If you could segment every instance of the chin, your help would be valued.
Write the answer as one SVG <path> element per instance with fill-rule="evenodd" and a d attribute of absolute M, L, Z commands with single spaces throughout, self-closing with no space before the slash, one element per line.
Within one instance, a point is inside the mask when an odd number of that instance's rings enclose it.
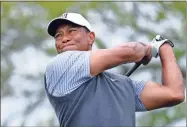
<path fill-rule="evenodd" d="M 57 54 L 59 54 L 63 53 L 63 51 L 58 51 Z"/>
<path fill-rule="evenodd" d="M 65 51 L 72 51 L 79 50 L 78 47 L 77 47 L 74 45 L 68 45 L 70 46 L 66 46 L 62 49 L 63 53 Z"/>

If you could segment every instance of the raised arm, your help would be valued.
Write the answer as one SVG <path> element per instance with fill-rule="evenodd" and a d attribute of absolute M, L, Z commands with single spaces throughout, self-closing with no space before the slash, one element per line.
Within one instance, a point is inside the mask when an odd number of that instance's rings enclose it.
<path fill-rule="evenodd" d="M 184 93 L 183 78 L 179 67 L 176 60 L 172 47 L 167 43 L 164 43 L 160 48 L 160 56 L 162 68 L 162 84 L 159 84 L 152 81 L 148 81 L 143 90 L 141 94 L 141 99 L 147 110 L 151 110 L 160 108 L 165 107 L 173 106 L 178 104 L 184 101 Z"/>
<path fill-rule="evenodd" d="M 130 42 L 118 46 L 114 48 L 108 49 L 100 49 L 95 51 L 91 51 L 91 67 L 90 71 L 92 76 L 96 75 L 103 71 L 119 65 L 121 64 L 133 62 L 138 62 L 142 60 L 144 58 L 146 58 L 146 63 L 148 63 L 150 61 L 151 57 L 151 46 L 149 45 L 137 42 Z"/>

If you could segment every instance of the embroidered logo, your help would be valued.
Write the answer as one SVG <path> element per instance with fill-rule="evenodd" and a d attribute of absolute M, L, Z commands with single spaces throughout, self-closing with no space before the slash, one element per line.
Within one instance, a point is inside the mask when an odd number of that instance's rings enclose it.
<path fill-rule="evenodd" d="M 67 18 L 68 13 L 64 13 L 61 17 L 63 18 Z"/>

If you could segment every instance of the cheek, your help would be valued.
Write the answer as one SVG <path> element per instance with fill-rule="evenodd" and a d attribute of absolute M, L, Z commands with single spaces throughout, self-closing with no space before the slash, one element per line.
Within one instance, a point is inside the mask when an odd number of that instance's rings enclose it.
<path fill-rule="evenodd" d="M 88 38 L 84 35 L 80 35 L 80 36 L 76 38 L 77 43 L 79 43 L 81 45 L 87 45 L 88 42 Z"/>
<path fill-rule="evenodd" d="M 55 43 L 56 50 L 59 54 L 61 52 L 61 48 L 59 44 L 56 43 L 56 45 Z"/>
<path fill-rule="evenodd" d="M 81 38 L 78 43 L 77 46 L 77 47 L 82 49 L 83 47 L 83 49 L 87 47 L 88 43 L 86 39 L 85 38 Z"/>
<path fill-rule="evenodd" d="M 58 50 L 61 46 L 62 45 L 58 42 L 55 42 L 55 45 Z"/>
<path fill-rule="evenodd" d="M 78 35 L 73 37 L 75 38 L 71 39 L 75 41 L 76 48 L 77 47 L 79 49 L 85 50 L 86 49 L 89 47 L 88 41 L 88 37 L 83 33 L 84 34 L 80 34 Z"/>

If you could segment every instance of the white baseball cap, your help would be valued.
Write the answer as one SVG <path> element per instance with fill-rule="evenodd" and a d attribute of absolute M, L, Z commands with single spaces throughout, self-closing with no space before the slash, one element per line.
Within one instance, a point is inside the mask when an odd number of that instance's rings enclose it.
<path fill-rule="evenodd" d="M 54 19 L 49 22 L 47 31 L 48 31 L 49 34 L 54 37 L 55 34 L 58 27 L 64 23 L 66 23 L 68 21 L 78 25 L 86 27 L 88 30 L 92 31 L 91 25 L 90 24 L 81 14 L 75 13 L 63 13 L 61 16 Z"/>

